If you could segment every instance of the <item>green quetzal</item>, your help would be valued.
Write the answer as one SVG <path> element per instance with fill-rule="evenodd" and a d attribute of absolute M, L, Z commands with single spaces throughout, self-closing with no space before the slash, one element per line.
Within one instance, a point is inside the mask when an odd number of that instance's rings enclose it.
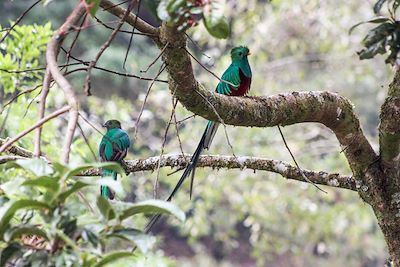
<path fill-rule="evenodd" d="M 217 93 L 229 96 L 245 96 L 248 92 L 251 86 L 252 74 L 248 59 L 248 55 L 250 55 L 249 49 L 243 45 L 232 49 L 230 54 L 232 62 L 223 74 L 220 81 L 217 86 L 216 91 Z M 209 121 L 195 152 L 192 156 L 189 165 L 185 168 L 184 172 L 172 192 L 166 200 L 170 201 L 187 177 L 192 174 L 190 189 L 190 198 L 192 194 L 193 182 L 195 170 L 199 157 L 204 149 L 209 149 L 211 143 L 220 124 L 219 122 Z M 152 226 L 158 219 L 161 215 L 155 215 L 146 227 L 148 232 Z"/>
<path fill-rule="evenodd" d="M 121 123 L 117 120 L 109 120 L 103 124 L 103 127 L 106 127 L 107 131 L 103 137 L 100 143 L 99 148 L 99 154 L 102 161 L 112 161 L 121 163 L 126 156 L 130 143 L 129 137 L 127 133 L 121 129 Z M 108 186 L 101 185 L 100 190 L 100 195 L 106 198 L 114 199 L 114 193 Z M 102 170 L 102 177 L 112 177 L 117 181 L 117 172 L 104 168 Z"/>

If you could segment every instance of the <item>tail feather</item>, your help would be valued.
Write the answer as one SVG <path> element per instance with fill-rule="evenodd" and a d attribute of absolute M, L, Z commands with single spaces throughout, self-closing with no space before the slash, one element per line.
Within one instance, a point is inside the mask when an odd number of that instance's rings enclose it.
<path fill-rule="evenodd" d="M 100 195 L 104 197 L 113 200 L 115 196 L 115 194 L 108 186 L 102 185 L 100 187 Z M 110 176 L 114 178 L 114 180 L 117 180 L 117 172 L 110 170 L 106 169 L 102 169 L 102 177 L 110 177 Z"/>
<path fill-rule="evenodd" d="M 220 123 L 210 121 L 207 126 L 197 147 L 196 150 L 192 156 L 189 164 L 184 171 L 184 172 L 173 190 L 166 200 L 167 201 L 171 201 L 175 194 L 179 190 L 183 183 L 186 178 L 191 174 L 190 193 L 190 197 L 191 199 L 193 188 L 193 183 L 195 174 L 195 170 L 200 156 L 204 149 L 208 149 L 214 137 Z M 156 214 L 151 217 L 145 228 L 145 232 L 148 233 L 157 221 L 161 218 L 161 214 Z"/>
<path fill-rule="evenodd" d="M 210 146 L 217 131 L 220 124 L 219 122 L 209 121 L 209 123 L 207 124 L 205 141 L 204 140 L 203 148 L 205 149 L 209 149 Z"/>

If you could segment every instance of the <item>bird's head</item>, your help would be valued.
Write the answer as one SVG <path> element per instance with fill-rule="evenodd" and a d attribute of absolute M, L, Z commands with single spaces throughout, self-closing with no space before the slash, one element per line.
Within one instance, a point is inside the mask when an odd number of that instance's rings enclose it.
<path fill-rule="evenodd" d="M 121 128 L 121 123 L 117 120 L 109 120 L 105 122 L 102 126 L 107 128 L 107 130 L 113 129 L 116 128 Z"/>
<path fill-rule="evenodd" d="M 246 59 L 249 54 L 250 56 L 250 52 L 248 48 L 244 46 L 237 46 L 239 47 L 234 47 L 231 51 L 231 55 L 232 61 Z"/>

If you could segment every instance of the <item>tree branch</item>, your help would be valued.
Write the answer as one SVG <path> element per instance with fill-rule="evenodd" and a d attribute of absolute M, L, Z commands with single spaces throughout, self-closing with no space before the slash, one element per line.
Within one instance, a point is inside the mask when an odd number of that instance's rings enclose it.
<path fill-rule="evenodd" d="M 46 102 L 47 96 L 49 92 L 50 86 L 52 79 L 50 72 L 48 68 L 46 68 L 46 72 L 44 77 L 39 106 L 39 119 L 41 119 L 45 116 Z M 36 157 L 40 157 L 41 153 L 41 139 L 42 127 L 38 127 L 35 135 L 34 146 L 34 154 Z"/>
<path fill-rule="evenodd" d="M 64 23 L 59 29 L 48 44 L 46 54 L 47 66 L 49 70 L 51 75 L 55 81 L 63 91 L 66 99 L 70 107 L 69 117 L 67 131 L 63 147 L 61 158 L 61 163 L 66 163 L 69 161 L 69 157 L 70 149 L 72 142 L 78 119 L 79 111 L 79 103 L 73 90 L 72 86 L 60 71 L 59 71 L 57 63 L 57 55 L 61 44 L 65 36 L 73 26 L 77 23 L 84 13 L 85 11 L 84 1 L 79 1 L 79 2 Z"/>
<path fill-rule="evenodd" d="M 7 148 L 24 136 L 34 130 L 41 126 L 48 121 L 70 110 L 70 106 L 66 106 L 62 108 L 61 108 L 50 114 L 38 121 L 33 125 L 29 128 L 21 132 L 14 137 L 8 140 L 7 140 L 1 145 L 0 149 L 0 153 L 4 152 Z"/>
<path fill-rule="evenodd" d="M 301 172 L 297 167 L 293 166 L 286 162 L 277 160 L 272 160 L 256 157 L 244 157 L 222 156 L 201 156 L 198 162 L 198 167 L 205 167 L 233 169 L 247 169 L 267 171 L 277 173 L 287 178 L 303 182 L 307 182 L 302 176 Z M 152 171 L 156 170 L 159 167 L 168 167 L 182 168 L 186 167 L 188 160 L 190 160 L 191 155 L 165 155 L 161 157 L 161 161 L 159 161 L 160 157 L 151 157 L 146 159 L 142 159 L 125 161 L 127 172 Z M 330 174 L 324 171 L 318 171 L 302 170 L 308 179 L 317 184 L 347 189 L 355 191 L 357 190 L 356 181 L 352 176 L 345 176 L 337 174 Z M 101 173 L 99 169 L 92 169 L 82 173 L 81 176 L 99 176 Z"/>
<path fill-rule="evenodd" d="M 185 50 L 186 44 L 186 38 L 184 34 L 163 24 L 160 31 L 160 50 L 165 43 L 170 44 L 163 54 L 163 59 L 166 64 L 169 75 L 170 90 L 187 109 L 198 115 L 210 120 L 217 121 L 221 118 L 225 124 L 253 127 L 270 127 L 279 125 L 283 126 L 306 122 L 314 122 L 323 124 L 334 132 L 342 147 L 352 170 L 354 175 L 364 180 L 364 174 L 371 164 L 376 161 L 377 156 L 364 135 L 360 127 L 359 121 L 354 112 L 352 104 L 349 100 L 335 93 L 324 91 L 296 92 L 282 94 L 266 97 L 230 97 L 208 91 L 200 84 L 195 79 L 190 58 Z"/>
<path fill-rule="evenodd" d="M 141 19 L 135 15 L 131 13 L 130 13 L 126 19 L 126 22 L 134 27 L 138 30 L 143 33 L 149 34 L 149 37 L 156 40 L 159 34 L 159 30 Z M 101 0 L 100 5 L 103 9 L 120 18 L 124 18 L 123 17 L 126 11 L 127 10 L 119 6 L 116 6 L 115 4 L 108 0 Z"/>
<path fill-rule="evenodd" d="M 8 149 L 8 152 L 13 154 L 19 156 L 27 158 L 31 158 L 34 157 L 34 153 L 28 150 L 18 146 L 12 146 L 12 147 Z M 4 139 L 0 138 L 0 146 L 2 146 L 7 140 L 8 139 Z"/>
<path fill-rule="evenodd" d="M 379 133 L 380 149 L 380 153 L 382 161 L 385 165 L 391 165 L 395 163 L 398 163 L 400 151 L 400 124 L 397 122 L 400 117 L 400 69 L 397 69 L 393 80 L 389 87 L 388 95 L 383 104 L 381 108 L 380 119 Z"/>

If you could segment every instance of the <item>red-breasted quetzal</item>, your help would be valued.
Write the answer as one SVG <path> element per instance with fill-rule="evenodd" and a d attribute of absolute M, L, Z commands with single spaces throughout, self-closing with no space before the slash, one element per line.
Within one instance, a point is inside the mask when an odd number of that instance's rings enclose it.
<path fill-rule="evenodd" d="M 109 120 L 103 124 L 103 127 L 106 127 L 107 131 L 103 137 L 100 143 L 99 148 L 99 154 L 102 162 L 107 161 L 122 162 L 126 156 L 130 143 L 129 137 L 127 133 L 121 129 L 121 123 L 117 120 Z M 101 185 L 100 190 L 100 195 L 106 198 L 114 199 L 115 194 L 108 186 Z M 104 168 L 102 170 L 102 177 L 112 177 L 117 181 L 117 173 L 118 172 Z"/>
<path fill-rule="evenodd" d="M 220 81 L 217 86 L 216 91 L 218 93 L 229 96 L 245 96 L 248 92 L 251 86 L 252 74 L 248 59 L 248 55 L 250 55 L 249 49 L 243 45 L 232 49 L 231 52 L 231 58 L 232 62 L 223 74 Z M 209 121 L 196 150 L 192 156 L 189 165 L 185 168 L 184 172 L 172 192 L 166 200 L 170 201 L 182 184 L 185 179 L 192 173 L 192 178 L 190 188 L 190 197 L 192 193 L 194 174 L 195 176 L 195 170 L 199 157 L 204 149 L 209 149 L 211 143 L 214 137 L 220 123 L 219 122 Z M 161 215 L 155 215 L 146 226 L 146 231 L 149 231 L 152 226 L 158 219 Z"/>

